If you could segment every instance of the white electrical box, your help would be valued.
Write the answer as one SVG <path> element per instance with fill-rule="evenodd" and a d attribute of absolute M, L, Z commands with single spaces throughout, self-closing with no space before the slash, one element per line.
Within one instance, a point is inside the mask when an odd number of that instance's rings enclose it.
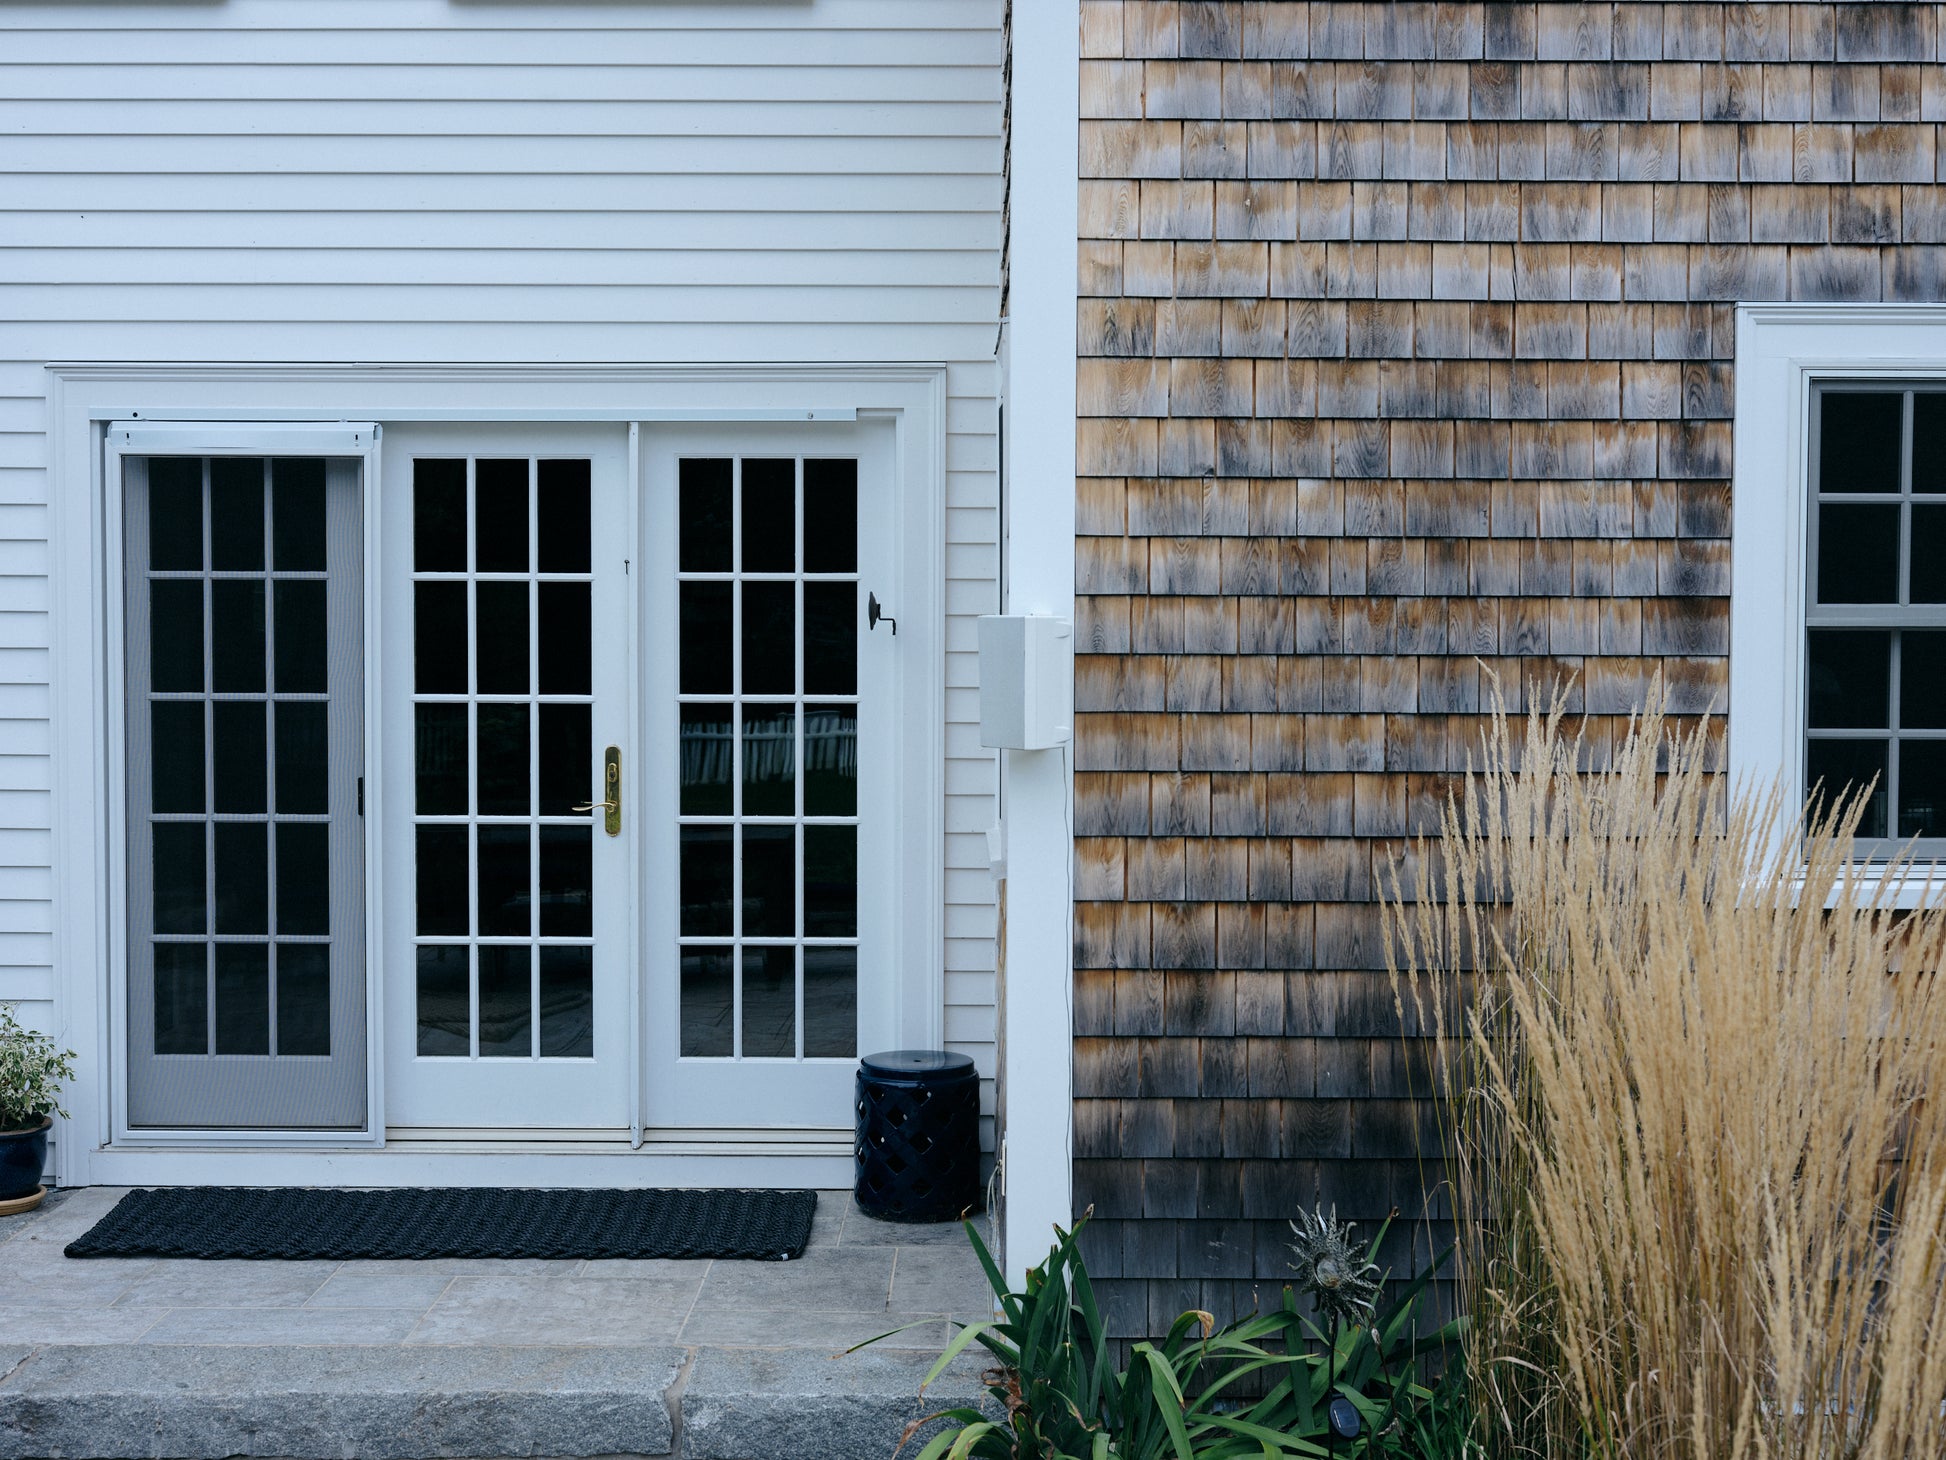
<path fill-rule="evenodd" d="M 1056 748 L 1070 742 L 1072 726 L 1072 626 L 1068 620 L 1046 615 L 992 615 L 978 619 L 979 685 L 982 746 L 1028 750 Z"/>

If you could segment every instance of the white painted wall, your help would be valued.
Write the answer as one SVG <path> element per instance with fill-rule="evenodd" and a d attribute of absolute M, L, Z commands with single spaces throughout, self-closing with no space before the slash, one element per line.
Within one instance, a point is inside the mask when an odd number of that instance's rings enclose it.
<path fill-rule="evenodd" d="M 50 860 L 50 724 L 45 365 L 51 361 L 596 362 L 940 361 L 946 364 L 946 1041 L 994 1073 L 994 910 L 983 833 L 994 817 L 995 761 L 978 744 L 973 617 L 995 609 L 998 548 L 997 338 L 1001 233 L 1001 0 L 790 0 L 786 3 L 472 3 L 468 0 L 228 0 L 223 5 L 9 4 L 0 12 L 0 990 L 43 1028 L 58 1023 Z"/>

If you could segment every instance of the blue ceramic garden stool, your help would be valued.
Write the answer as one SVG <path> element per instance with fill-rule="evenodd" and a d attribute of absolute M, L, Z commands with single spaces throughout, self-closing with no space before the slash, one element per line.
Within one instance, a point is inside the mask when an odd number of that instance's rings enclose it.
<path fill-rule="evenodd" d="M 910 1222 L 955 1220 L 980 1205 L 979 1079 L 971 1058 L 946 1051 L 899 1050 L 862 1057 L 856 1079 L 855 1196 L 861 1210 L 883 1220 Z"/>

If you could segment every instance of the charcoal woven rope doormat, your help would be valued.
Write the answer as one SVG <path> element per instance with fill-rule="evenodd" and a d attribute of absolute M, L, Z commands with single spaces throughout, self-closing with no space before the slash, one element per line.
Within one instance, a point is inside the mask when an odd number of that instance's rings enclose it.
<path fill-rule="evenodd" d="M 95 1226 L 64 1249 L 69 1258 L 148 1257 L 203 1259 L 714 1258 L 780 1261 L 799 1257 L 808 1241 L 818 1198 L 809 1190 L 541 1189 L 346 1189 L 166 1188 L 131 1191 Z"/>

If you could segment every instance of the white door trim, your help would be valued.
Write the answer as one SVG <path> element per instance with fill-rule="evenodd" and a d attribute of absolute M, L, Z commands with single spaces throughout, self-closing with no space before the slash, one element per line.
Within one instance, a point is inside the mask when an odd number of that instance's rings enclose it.
<path fill-rule="evenodd" d="M 65 362 L 49 365 L 51 624 L 51 725 L 55 744 L 78 749 L 55 756 L 51 792 L 56 1030 L 81 1056 L 56 1141 L 56 1179 L 71 1186 L 132 1177 L 121 1152 L 134 1150 L 117 1126 L 118 1089 L 112 1079 L 114 955 L 109 932 L 119 912 L 111 899 L 112 811 L 106 738 L 111 708 L 104 661 L 110 594 L 120 582 L 107 554 L 104 433 L 110 421 L 315 423 L 494 420 L 560 421 L 846 420 L 868 412 L 895 421 L 897 475 L 911 509 L 902 568 L 934 591 L 923 654 L 931 690 L 911 734 L 927 750 L 915 768 L 904 845 L 924 848 L 900 941 L 911 952 L 916 1006 L 901 1017 L 907 1039 L 937 1044 L 944 1024 L 944 493 L 946 368 L 942 363 L 616 366 L 528 364 L 276 365 L 224 362 L 166 363 Z M 204 1149 L 253 1144 L 198 1178 L 206 1162 L 151 1179 L 281 1179 L 324 1179 L 307 1161 L 279 1163 L 257 1133 L 232 1141 L 185 1131 L 179 1141 Z M 382 928 L 383 875 L 372 867 L 368 929 Z M 665 1147 L 673 1154 L 745 1149 L 734 1144 L 701 1146 L 686 1134 Z M 377 1017 L 368 1026 L 370 1070 L 381 1068 Z M 644 1146 L 660 1150 L 671 1132 L 644 1130 Z M 368 728 L 384 714 L 368 682 Z M 378 605 L 368 602 L 367 634 L 378 641 Z M 274 1145 L 297 1155 L 305 1148 L 275 1136 Z M 378 757 L 367 752 L 368 795 Z M 373 498 L 381 488 L 373 468 L 366 478 Z M 766 1179 L 746 1165 L 739 1180 Z M 382 1087 L 371 1108 L 383 1111 Z"/>

